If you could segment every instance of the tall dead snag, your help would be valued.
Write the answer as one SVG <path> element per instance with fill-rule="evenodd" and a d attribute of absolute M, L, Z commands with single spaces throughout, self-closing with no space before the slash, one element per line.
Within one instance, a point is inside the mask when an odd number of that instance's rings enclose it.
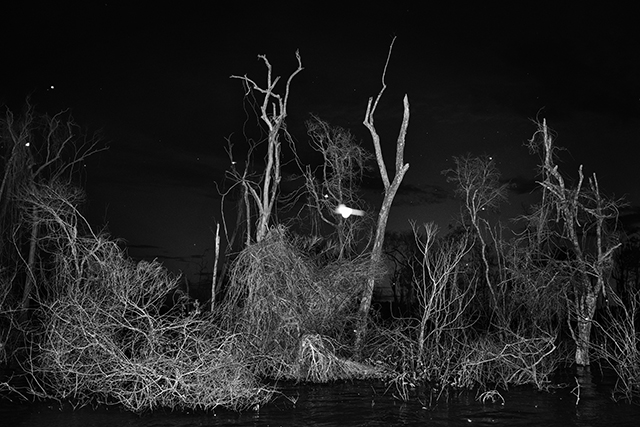
<path fill-rule="evenodd" d="M 369 130 L 372 137 L 378 164 L 385 191 L 381 208 L 379 213 L 374 244 L 371 254 L 372 265 L 376 265 L 381 262 L 382 251 L 387 222 L 392 202 L 405 174 L 409 168 L 409 164 L 403 162 L 405 139 L 409 121 L 410 112 L 408 98 L 406 94 L 403 99 L 404 109 L 402 124 L 400 129 L 396 147 L 396 157 L 395 161 L 396 171 L 392 181 L 389 178 L 384 160 L 380 143 L 380 138 L 374 126 L 374 114 L 382 95 L 386 88 L 385 77 L 395 38 L 391 43 L 382 76 L 382 87 L 374 102 L 373 97 L 369 97 L 365 118 L 363 123 Z M 363 338 L 366 332 L 367 318 L 371 304 L 374 287 L 375 276 L 371 275 L 369 279 L 360 303 L 359 312 L 359 323 L 356 333 L 356 351 L 360 350 Z"/>
<path fill-rule="evenodd" d="M 598 297 L 602 294 L 606 294 L 606 281 L 613 264 L 614 251 L 622 244 L 616 239 L 614 231 L 607 229 L 607 223 L 617 218 L 619 201 L 609 200 L 601 195 L 596 175 L 588 179 L 588 186 L 584 184 L 584 177 L 581 165 L 578 171 L 579 179 L 574 188 L 568 188 L 553 159 L 555 148 L 544 120 L 530 142 L 530 147 L 537 149 L 541 148 L 544 154 L 543 179 L 540 183 L 545 193 L 544 203 L 548 203 L 549 207 L 540 209 L 545 215 L 538 220 L 546 220 L 545 226 L 556 231 L 559 238 L 559 247 L 567 253 L 568 259 L 560 265 L 568 279 L 568 285 L 566 290 L 569 313 L 568 321 L 571 334 L 576 345 L 575 362 L 579 365 L 589 365 L 590 335 Z"/>
<path fill-rule="evenodd" d="M 243 188 L 251 197 L 257 208 L 258 214 L 255 239 L 259 243 L 267 233 L 270 219 L 278 193 L 281 176 L 281 147 L 280 134 L 285 128 L 285 120 L 287 113 L 287 104 L 289 96 L 290 84 L 296 74 L 303 70 L 301 58 L 297 50 L 296 55 L 298 67 L 289 77 L 286 84 L 284 95 L 275 93 L 275 87 L 279 80 L 279 76 L 272 79 L 272 66 L 264 54 L 257 57 L 263 60 L 267 68 L 267 81 L 264 89 L 247 76 L 240 76 L 232 75 L 231 78 L 242 79 L 249 89 L 261 94 L 264 98 L 260 108 L 260 119 L 267 125 L 268 137 L 268 143 L 264 171 L 256 182 L 248 181 L 247 169 L 243 175 L 237 174 L 233 176 L 237 181 L 242 183 Z M 247 221 L 250 221 L 250 213 L 247 211 Z M 255 147 L 250 147 L 249 152 L 250 154 Z M 247 168 L 250 162 L 246 161 Z"/>

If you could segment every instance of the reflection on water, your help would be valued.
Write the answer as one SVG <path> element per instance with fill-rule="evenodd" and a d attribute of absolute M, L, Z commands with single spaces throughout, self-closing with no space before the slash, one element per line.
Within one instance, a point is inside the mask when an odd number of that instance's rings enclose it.
<path fill-rule="evenodd" d="M 610 388 L 597 386 L 587 373 L 576 380 L 580 383 L 578 406 L 575 388 L 576 377 L 572 377 L 568 387 L 553 389 L 549 392 L 538 392 L 528 388 L 519 388 L 501 393 L 505 402 L 483 404 L 475 399 L 475 393 L 464 393 L 427 410 L 417 399 L 404 403 L 393 398 L 391 391 L 387 392 L 384 385 L 363 382 L 326 385 L 310 385 L 290 386 L 282 389 L 284 396 L 255 412 L 237 413 L 217 410 L 215 414 L 160 412 L 139 416 L 112 408 L 82 409 L 74 411 L 51 404 L 22 404 L 0 403 L 0 424 L 4 426 L 50 427 L 72 427 L 76 426 L 115 427 L 119 426 L 144 427 L 231 426 L 384 426 L 407 425 L 454 426 L 640 426 L 640 406 L 625 404 L 617 404 L 610 399 Z"/>

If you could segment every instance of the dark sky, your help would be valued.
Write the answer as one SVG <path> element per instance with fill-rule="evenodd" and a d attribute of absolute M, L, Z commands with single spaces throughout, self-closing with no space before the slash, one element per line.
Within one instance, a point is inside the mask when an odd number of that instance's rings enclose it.
<path fill-rule="evenodd" d="M 276 74 L 286 78 L 296 68 L 295 51 L 299 49 L 305 69 L 292 81 L 288 126 L 304 156 L 307 139 L 303 122 L 313 113 L 330 123 L 351 129 L 368 149 L 372 142 L 362 123 L 368 97 L 378 95 L 381 74 L 391 39 L 397 37 L 387 75 L 387 90 L 375 118 L 387 155 L 392 156 L 402 113 L 402 95 L 407 92 L 412 107 L 405 157 L 411 165 L 395 203 L 389 226 L 393 229 L 408 229 L 408 217 L 420 222 L 434 219 L 445 228 L 458 208 L 440 171 L 451 166 L 451 156 L 469 153 L 495 156 L 504 178 L 530 189 L 537 160 L 522 144 L 537 130 L 530 119 L 543 117 L 558 134 L 557 143 L 567 148 L 560 170 L 573 177 L 580 163 L 588 175 L 596 171 L 604 192 L 626 197 L 636 211 L 640 205 L 638 156 L 640 139 L 640 27 L 632 11 L 605 3 L 572 7 L 533 2 L 515 2 L 510 6 L 487 6 L 486 2 L 451 2 L 447 5 L 413 7 L 412 2 L 394 1 L 361 7 L 299 2 L 292 6 L 252 5 L 196 7 L 187 2 L 149 4 L 76 2 L 72 5 L 30 2 L 4 13 L 0 101 L 18 112 L 29 93 L 38 110 L 52 113 L 70 107 L 78 122 L 93 132 L 101 128 L 111 149 L 90 160 L 86 178 L 89 216 L 97 229 L 107 221 L 112 236 L 126 239 L 131 256 L 157 257 L 171 268 L 193 273 L 211 263 L 214 224 L 220 220 L 219 199 L 213 182 L 220 181 L 229 163 L 224 151 L 229 135 L 240 150 L 245 116 L 242 84 L 228 76 L 245 74 L 257 81 L 265 81 L 265 68 L 256 55 L 266 54 Z M 520 213 L 524 196 L 513 190 L 505 216 Z M 372 179 L 369 193 L 380 193 L 381 187 Z"/>

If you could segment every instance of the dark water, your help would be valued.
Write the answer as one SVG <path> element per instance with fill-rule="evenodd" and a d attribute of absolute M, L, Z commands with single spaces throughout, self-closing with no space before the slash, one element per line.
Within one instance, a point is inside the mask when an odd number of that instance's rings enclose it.
<path fill-rule="evenodd" d="M 610 398 L 610 388 L 582 381 L 579 404 L 571 391 L 575 383 L 566 388 L 554 389 L 550 392 L 538 392 L 527 387 L 501 392 L 505 402 L 483 403 L 476 400 L 474 392 L 458 396 L 429 409 L 424 406 L 416 399 L 406 403 L 397 400 L 382 384 L 356 383 L 288 387 L 281 390 L 292 400 L 281 397 L 256 412 L 238 413 L 223 411 L 208 414 L 194 413 L 158 412 L 139 416 L 113 408 L 90 409 L 85 408 L 74 411 L 60 408 L 57 404 L 13 404 L 7 401 L 0 401 L 0 426 L 51 427 L 117 427 L 121 426 L 142 427 L 233 426 L 395 426 L 399 425 L 458 426 L 640 426 L 640 406 L 613 402 Z"/>

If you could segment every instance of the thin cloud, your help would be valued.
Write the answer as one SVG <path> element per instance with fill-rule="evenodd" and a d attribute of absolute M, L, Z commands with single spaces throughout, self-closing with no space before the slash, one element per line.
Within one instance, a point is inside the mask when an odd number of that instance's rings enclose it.
<path fill-rule="evenodd" d="M 394 199 L 394 206 L 410 205 L 413 206 L 427 204 L 437 204 L 445 202 L 449 197 L 448 191 L 441 187 L 436 185 L 424 184 L 419 185 L 408 184 L 404 185 L 401 185 Z"/>
<path fill-rule="evenodd" d="M 527 178 L 520 176 L 510 178 L 504 181 L 507 185 L 508 190 L 513 193 L 520 195 L 525 194 L 529 194 L 533 192 L 539 190 L 540 186 L 536 180 L 531 178 Z"/>

